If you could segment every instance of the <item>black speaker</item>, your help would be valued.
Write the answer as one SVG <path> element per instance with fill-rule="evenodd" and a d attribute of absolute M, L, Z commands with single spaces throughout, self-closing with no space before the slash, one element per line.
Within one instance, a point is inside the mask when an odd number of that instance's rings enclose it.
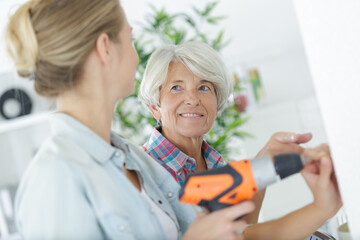
<path fill-rule="evenodd" d="M 19 88 L 13 88 L 6 90 L 0 97 L 0 113 L 3 118 L 7 119 L 11 119 L 31 113 L 32 107 L 32 101 L 29 95 L 23 90 Z"/>

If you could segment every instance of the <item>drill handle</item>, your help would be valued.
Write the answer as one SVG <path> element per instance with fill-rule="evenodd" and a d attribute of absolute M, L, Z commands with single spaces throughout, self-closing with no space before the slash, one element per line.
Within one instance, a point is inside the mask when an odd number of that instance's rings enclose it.
<path fill-rule="evenodd" d="M 209 201 L 211 202 L 207 202 L 209 203 L 205 205 L 207 206 L 202 206 L 204 207 L 210 212 L 211 212 L 223 209 L 224 208 L 226 208 L 233 205 L 228 204 L 220 203 L 217 201 Z M 247 215 L 242 215 L 238 217 L 234 220 L 236 221 L 241 219 L 245 216 Z M 238 204 L 239 204 L 244 201 L 239 201 L 241 202 L 237 203 Z"/>
<path fill-rule="evenodd" d="M 200 203 L 199 205 L 204 207 L 210 212 L 216 211 L 230 206 L 232 205 L 228 204 L 221 203 L 216 200 L 212 201 L 208 201 L 204 203 L 206 204 L 202 204 Z"/>
<path fill-rule="evenodd" d="M 236 162 L 232 162 L 223 167 L 206 171 L 189 176 L 185 181 L 179 193 L 180 201 L 186 203 L 194 204 L 202 206 L 206 208 L 210 211 L 214 211 L 220 209 L 236 204 L 244 200 L 251 199 L 252 197 L 258 190 L 252 173 L 251 165 L 249 159 Z"/>

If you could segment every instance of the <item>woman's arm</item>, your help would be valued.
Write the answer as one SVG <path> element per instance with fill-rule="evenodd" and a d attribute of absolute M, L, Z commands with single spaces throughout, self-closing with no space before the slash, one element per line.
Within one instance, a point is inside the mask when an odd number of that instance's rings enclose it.
<path fill-rule="evenodd" d="M 320 227 L 321 227 L 328 218 L 312 204 L 310 204 L 285 216 L 280 219 L 258 224 L 250 226 L 245 230 L 244 234 L 246 240 L 252 240 L 256 239 L 267 240 L 271 240 L 275 239 L 280 240 L 293 240 L 297 239 L 302 240 L 309 236 L 313 233 Z"/>
<path fill-rule="evenodd" d="M 264 189 L 255 194 L 251 200 L 254 204 L 255 206 L 254 211 L 243 217 L 243 221 L 244 220 L 249 224 L 256 224 L 258 221 L 261 208 L 262 204 L 265 194 L 266 190 Z"/>
<path fill-rule="evenodd" d="M 267 156 L 271 156 L 283 153 L 298 153 L 302 154 L 304 152 L 304 148 L 298 145 L 304 143 L 305 143 L 311 140 L 312 136 L 310 133 L 300 134 L 293 133 L 287 132 L 278 132 L 273 134 L 270 139 L 267 143 L 259 152 L 256 156 L 257 157 Z M 253 212 L 244 217 L 245 221 L 250 224 L 254 224 L 258 222 L 258 219 L 262 204 L 265 194 L 266 190 L 264 189 L 255 194 L 252 200 L 255 204 L 255 208 Z"/>

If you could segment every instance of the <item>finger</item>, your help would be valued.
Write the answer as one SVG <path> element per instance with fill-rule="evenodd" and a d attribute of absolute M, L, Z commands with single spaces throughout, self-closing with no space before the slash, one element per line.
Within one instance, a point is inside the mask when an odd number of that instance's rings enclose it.
<path fill-rule="evenodd" d="M 233 226 L 232 224 L 233 228 L 233 232 L 234 231 L 239 234 L 242 234 L 246 228 L 247 226 L 247 222 L 243 220 L 237 220 L 239 221 L 234 221 Z"/>
<path fill-rule="evenodd" d="M 303 156 L 308 157 L 309 157 L 313 160 L 317 160 L 323 158 L 321 157 L 325 157 L 326 154 L 323 152 L 321 152 L 317 150 L 310 148 L 305 148 L 303 152 Z"/>
<path fill-rule="evenodd" d="M 343 203 L 340 192 L 338 183 L 334 170 L 333 171 L 331 175 L 331 180 L 334 184 L 334 186 L 336 190 L 336 193 L 337 191 L 339 198 L 340 196 L 340 204 L 342 205 Z"/>
<path fill-rule="evenodd" d="M 293 143 L 277 143 L 279 144 L 268 145 L 266 150 L 268 154 L 273 155 L 281 154 L 286 153 L 298 153 L 302 154 L 304 150 L 304 148 L 297 144 Z"/>
<path fill-rule="evenodd" d="M 328 185 L 329 181 L 331 181 L 330 176 L 331 178 L 332 170 L 333 170 L 331 160 L 329 157 L 322 157 L 320 161 L 320 171 L 319 182 L 320 186 L 324 186 L 323 187 Z"/>
<path fill-rule="evenodd" d="M 247 214 L 251 212 L 255 209 L 255 206 L 253 202 L 249 201 L 245 201 L 240 203 L 229 207 L 218 211 L 223 211 L 223 212 L 227 217 L 228 218 L 234 220 L 239 217 Z"/>
<path fill-rule="evenodd" d="M 326 153 L 327 154 L 330 156 L 330 149 L 328 145 L 329 144 L 322 143 L 324 144 L 321 144 L 317 146 L 314 148 L 313 149 L 313 150 Z"/>
<path fill-rule="evenodd" d="M 273 136 L 276 140 L 282 143 L 292 143 L 296 141 L 297 135 L 296 133 L 288 132 L 278 132 L 273 135 Z"/>
<path fill-rule="evenodd" d="M 310 162 L 307 162 L 304 166 L 303 170 L 300 172 L 303 174 L 309 174 L 307 173 L 313 174 L 317 174 L 319 173 L 319 169 L 318 164 L 314 161 Z"/>
<path fill-rule="evenodd" d="M 321 159 L 323 157 L 331 157 L 329 148 L 327 144 L 322 144 L 314 148 L 308 148 L 304 150 L 303 155 L 309 157 L 311 157 L 313 159 Z"/>
<path fill-rule="evenodd" d="M 312 138 L 312 134 L 310 133 L 304 133 L 302 134 L 297 134 L 295 138 L 295 143 L 299 144 L 304 143 L 305 143 L 309 142 Z"/>
<path fill-rule="evenodd" d="M 243 235 L 243 233 L 245 230 L 247 226 L 247 225 L 246 221 L 236 221 L 232 223 L 232 231 L 237 235 L 236 238 L 237 239 L 239 239 L 239 235 Z"/>
<path fill-rule="evenodd" d="M 209 211 L 208 213 L 208 209 L 207 211 L 206 209 L 198 213 L 195 220 L 196 220 L 204 218 L 207 214 L 208 216 Z"/>
<path fill-rule="evenodd" d="M 296 143 L 298 144 L 305 143 L 311 140 L 312 138 L 312 134 L 310 133 L 297 134 L 292 132 L 279 132 L 274 134 L 275 139 L 283 143 Z"/>

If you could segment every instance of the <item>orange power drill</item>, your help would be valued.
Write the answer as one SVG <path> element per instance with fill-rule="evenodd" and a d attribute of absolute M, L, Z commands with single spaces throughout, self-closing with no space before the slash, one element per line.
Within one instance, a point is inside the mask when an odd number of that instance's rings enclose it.
<path fill-rule="evenodd" d="M 217 210 L 233 205 L 245 200 L 251 199 L 256 192 L 267 187 L 277 181 L 277 175 L 282 179 L 300 171 L 306 162 L 311 160 L 311 158 L 304 158 L 300 155 L 295 153 L 276 155 L 273 157 L 262 157 L 249 160 L 234 161 L 223 167 L 218 168 L 194 174 L 188 177 L 185 181 L 179 193 L 179 197 L 181 202 L 203 206 L 211 212 Z"/>

